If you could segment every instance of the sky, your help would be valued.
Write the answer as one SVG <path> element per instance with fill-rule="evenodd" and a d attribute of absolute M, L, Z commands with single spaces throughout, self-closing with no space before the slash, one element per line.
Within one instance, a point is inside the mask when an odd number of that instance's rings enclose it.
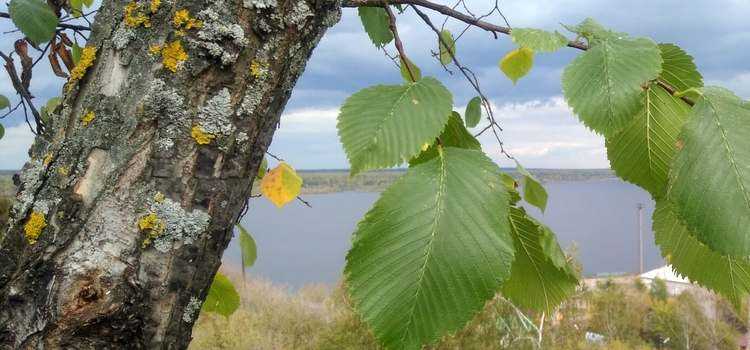
<path fill-rule="evenodd" d="M 636 36 L 648 36 L 659 42 L 675 43 L 692 55 L 707 84 L 727 87 L 743 98 L 750 98 L 750 20 L 750 0 L 633 0 L 629 1 L 603 0 L 503 0 L 499 5 L 512 27 L 529 27 L 563 31 L 561 24 L 575 24 L 590 16 L 609 28 Z M 537 54 L 532 72 L 514 85 L 498 69 L 497 62 L 514 47 L 508 36 L 494 36 L 479 29 L 470 29 L 457 43 L 457 57 L 477 74 L 483 90 L 494 106 L 495 114 L 503 128 L 501 136 L 509 152 L 528 168 L 609 168 L 603 139 L 585 128 L 572 114 L 562 96 L 560 79 L 564 68 L 580 51 L 566 48 L 554 53 Z M 344 9 L 341 21 L 328 31 L 314 52 L 288 103 L 270 149 L 298 169 L 348 169 L 347 160 L 338 139 L 335 126 L 339 107 L 349 95 L 373 84 L 401 84 L 400 72 L 385 55 L 371 44 L 360 23 L 356 9 Z M 467 82 L 457 72 L 447 73 L 429 53 L 438 46 L 434 34 L 411 10 L 398 17 L 398 27 L 408 55 L 421 69 L 424 76 L 435 76 L 453 92 L 455 109 L 461 113 L 474 94 Z M 19 169 L 25 161 L 32 136 L 19 112 L 0 121 L 6 128 L 6 135 L 0 142 L 0 169 Z M 60 94 L 64 81 L 54 76 L 46 65 L 35 71 L 32 89 L 41 107 L 46 99 Z M 480 140 L 486 153 L 503 166 L 513 166 L 502 156 L 494 138 L 483 136 Z M 494 0 L 467 0 L 466 4 L 473 13 L 482 13 L 494 5 Z M 0 93 L 17 100 L 5 72 L 0 70 Z M 1 35 L 0 50 L 8 52 L 19 35 L 11 33 Z M 459 22 L 450 19 L 445 27 L 457 34 L 465 27 Z M 0 33 L 13 29 L 10 21 L 0 18 Z M 432 20 L 441 24 L 445 18 L 433 13 Z M 501 25 L 502 19 L 496 16 L 486 20 Z M 455 0 L 433 0 L 447 5 Z M 8 11 L 1 4 L 0 11 Z"/>

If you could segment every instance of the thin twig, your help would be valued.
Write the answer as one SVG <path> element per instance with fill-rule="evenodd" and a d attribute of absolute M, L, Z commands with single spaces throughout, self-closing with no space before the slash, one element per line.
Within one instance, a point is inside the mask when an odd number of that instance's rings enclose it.
<path fill-rule="evenodd" d="M 408 73 L 412 81 L 417 81 L 416 77 L 411 68 L 407 57 L 401 40 L 396 26 L 396 17 L 392 10 L 389 6 L 385 6 L 385 9 L 389 17 L 389 27 L 394 37 L 394 43 L 396 48 L 399 53 L 401 64 L 405 66 Z"/>
<path fill-rule="evenodd" d="M 88 26 L 72 24 L 71 24 L 60 22 L 59 24 L 58 22 L 58 27 L 65 29 L 77 30 L 82 31 L 89 31 L 92 29 Z M 0 12 L 0 18 L 4 18 L 11 19 L 10 14 L 5 12 Z"/>
<path fill-rule="evenodd" d="M 5 67 L 13 86 L 16 91 L 22 98 L 25 101 L 24 106 L 25 111 L 27 103 L 35 120 L 36 128 L 31 130 L 36 134 L 42 134 L 44 131 L 44 126 L 40 115 L 32 101 L 33 97 L 28 90 L 24 86 L 16 71 L 13 59 L 11 57 L 0 51 L 0 57 L 5 60 Z"/>
<path fill-rule="evenodd" d="M 265 153 L 274 159 L 280 162 L 284 162 L 284 160 L 279 157 L 268 151 L 265 152 Z"/>
<path fill-rule="evenodd" d="M 461 64 L 453 51 L 447 50 L 454 64 L 464 76 L 479 96 L 482 101 L 482 105 L 487 113 L 487 117 L 490 125 L 478 134 L 476 135 L 479 136 L 488 129 L 492 130 L 494 136 L 499 145 L 501 154 L 512 160 L 516 159 L 505 149 L 504 144 L 499 134 L 502 130 L 494 115 L 490 101 L 483 92 L 480 86 L 479 81 L 475 74 L 468 68 Z M 425 23 L 437 36 L 441 44 L 445 47 L 449 47 L 448 43 L 444 41 L 439 31 L 427 15 L 414 5 L 409 5 Z"/>

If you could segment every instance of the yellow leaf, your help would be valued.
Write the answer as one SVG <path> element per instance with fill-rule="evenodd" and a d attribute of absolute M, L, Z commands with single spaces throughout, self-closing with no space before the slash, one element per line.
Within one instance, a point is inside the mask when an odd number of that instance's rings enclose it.
<path fill-rule="evenodd" d="M 534 51 L 526 47 L 522 47 L 507 53 L 499 63 L 500 68 L 507 77 L 512 80 L 514 84 L 522 77 L 526 75 L 532 69 L 534 58 Z"/>
<path fill-rule="evenodd" d="M 302 185 L 302 179 L 291 166 L 283 162 L 265 175 L 261 183 L 261 191 L 263 195 L 278 207 L 280 208 L 293 200 L 299 195 Z"/>

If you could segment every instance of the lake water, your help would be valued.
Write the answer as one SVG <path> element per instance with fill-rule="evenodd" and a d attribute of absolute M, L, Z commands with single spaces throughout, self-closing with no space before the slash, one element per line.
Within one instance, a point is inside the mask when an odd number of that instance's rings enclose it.
<path fill-rule="evenodd" d="M 342 192 L 338 193 L 303 196 L 312 204 L 311 209 L 296 201 L 280 210 L 263 198 L 253 199 L 243 224 L 252 234 L 258 246 L 258 256 L 255 266 L 247 270 L 249 274 L 296 288 L 308 283 L 322 283 L 335 284 L 341 277 L 347 251 L 350 245 L 350 237 L 358 221 L 379 196 L 375 193 Z M 632 272 L 638 272 L 638 203 L 643 203 L 644 261 L 646 270 L 664 265 L 654 241 L 651 229 L 651 217 L 654 205 L 648 194 L 635 186 L 614 179 L 598 181 L 574 182 L 549 182 L 544 185 L 550 194 L 546 214 L 530 209 L 532 214 L 550 227 L 555 232 L 562 247 L 566 248 L 575 242 L 585 275 Z M 240 259 L 238 241 L 234 239 L 224 255 L 224 263 L 239 267 Z"/>

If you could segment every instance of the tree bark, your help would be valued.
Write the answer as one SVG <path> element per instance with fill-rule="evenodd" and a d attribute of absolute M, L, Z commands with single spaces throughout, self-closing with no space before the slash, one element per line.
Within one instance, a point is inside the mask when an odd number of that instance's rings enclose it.
<path fill-rule="evenodd" d="M 191 329 L 232 234 L 233 225 L 244 211 L 254 178 L 293 87 L 320 38 L 340 17 L 339 0 L 163 0 L 155 13 L 149 10 L 150 1 L 141 0 L 130 16 L 141 15 L 147 22 L 126 24 L 126 8 L 131 1 L 105 0 L 96 18 L 88 46 L 97 48 L 95 59 L 80 81 L 71 81 L 65 87 L 64 101 L 47 123 L 47 134 L 37 137 L 21 175 L 21 183 L 8 228 L 0 245 L 0 348 L 85 348 L 186 348 L 190 341 Z M 174 21 L 175 12 L 184 9 L 201 24 L 190 28 Z M 165 48 L 178 40 L 187 54 L 186 61 Z"/>

